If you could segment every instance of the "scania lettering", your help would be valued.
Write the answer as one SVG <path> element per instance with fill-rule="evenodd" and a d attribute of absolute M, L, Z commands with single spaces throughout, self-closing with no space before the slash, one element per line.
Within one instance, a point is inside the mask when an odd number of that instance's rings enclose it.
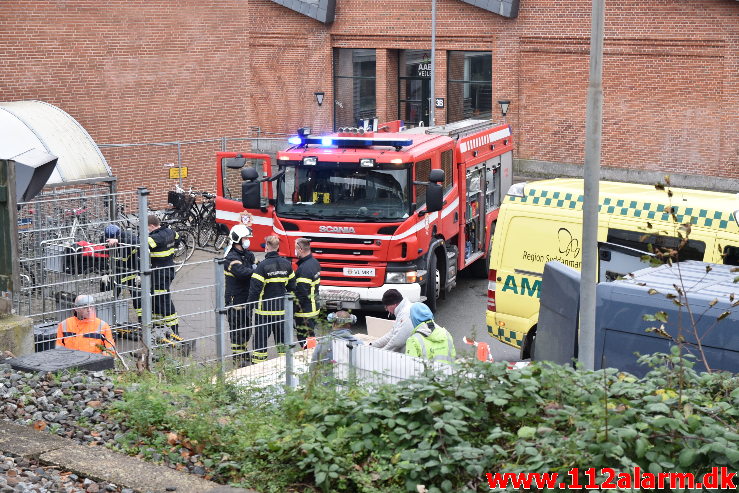
<path fill-rule="evenodd" d="M 471 269 L 485 277 L 490 240 L 503 192 L 512 184 L 512 140 L 510 127 L 485 120 L 468 120 L 434 127 L 405 129 L 399 120 L 378 125 L 364 120 L 357 128 L 342 128 L 336 133 L 314 135 L 306 128 L 288 140 L 290 147 L 277 153 L 275 167 L 267 154 L 216 153 L 218 181 L 217 221 L 228 228 L 240 220 L 250 222 L 255 235 L 250 244 L 258 246 L 268 234 L 280 236 L 280 254 L 292 258 L 295 240 L 301 237 L 310 238 L 313 253 L 322 266 L 320 292 L 322 302 L 341 301 L 343 308 L 382 309 L 381 297 L 388 288 L 396 288 L 410 301 L 425 301 L 434 311 L 438 299 L 455 286 L 458 270 Z"/>
<path fill-rule="evenodd" d="M 340 233 L 344 234 L 349 233 L 356 233 L 354 227 L 348 226 L 350 227 L 332 226 L 319 226 L 319 232 Z"/>
<path fill-rule="evenodd" d="M 533 345 L 538 320 L 541 280 L 545 263 L 556 260 L 574 269 L 581 270 L 583 181 L 575 179 L 554 179 L 512 185 L 504 199 L 497 222 L 490 264 L 488 289 L 487 326 L 490 335 L 512 346 L 521 348 L 523 358 L 527 358 Z M 739 227 L 737 220 L 739 201 L 734 194 L 674 188 L 669 193 L 652 186 L 604 181 L 600 183 L 597 239 L 600 245 L 598 281 L 612 280 L 630 273 L 618 259 L 619 251 L 648 252 L 650 245 L 664 249 L 679 249 L 680 260 L 697 260 L 735 265 L 739 264 Z M 634 271 L 645 267 L 636 256 Z M 690 232 L 681 229 L 681 224 L 690 224 Z"/>

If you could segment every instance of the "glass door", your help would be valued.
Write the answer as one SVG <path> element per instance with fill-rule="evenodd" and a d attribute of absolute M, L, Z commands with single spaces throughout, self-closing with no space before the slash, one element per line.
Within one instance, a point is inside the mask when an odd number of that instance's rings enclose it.
<path fill-rule="evenodd" d="M 430 85 L 431 71 L 430 52 L 422 50 L 405 50 L 400 52 L 399 63 L 399 119 L 404 120 L 407 127 L 412 127 L 429 124 L 430 108 Z"/>

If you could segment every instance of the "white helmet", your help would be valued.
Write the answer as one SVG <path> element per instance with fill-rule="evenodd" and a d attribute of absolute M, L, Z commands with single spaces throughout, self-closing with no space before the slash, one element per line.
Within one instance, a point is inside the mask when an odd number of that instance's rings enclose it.
<path fill-rule="evenodd" d="M 235 224 L 231 229 L 229 234 L 229 238 L 231 242 L 237 243 L 241 242 L 242 238 L 251 237 L 252 235 L 252 229 L 244 224 Z"/>

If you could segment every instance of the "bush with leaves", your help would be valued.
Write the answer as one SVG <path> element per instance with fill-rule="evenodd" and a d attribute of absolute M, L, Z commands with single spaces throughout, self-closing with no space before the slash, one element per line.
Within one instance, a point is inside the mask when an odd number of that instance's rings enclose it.
<path fill-rule="evenodd" d="M 277 396 L 224 384 L 149 381 L 127 392 L 118 416 L 143 435 L 142 443 L 151 448 L 156 436 L 167 433 L 201 444 L 202 457 L 214 479 L 257 488 L 261 492 L 294 491 L 373 492 L 415 491 L 422 484 L 431 492 L 488 490 L 486 472 L 565 472 L 571 468 L 610 467 L 627 472 L 634 465 L 652 473 L 680 471 L 702 474 L 719 465 L 739 470 L 739 378 L 729 373 L 694 373 L 691 360 L 681 357 L 677 349 L 671 354 L 643 357 L 654 369 L 642 379 L 610 369 L 595 372 L 539 363 L 519 370 L 507 370 L 505 364 L 464 363 L 450 376 L 428 373 L 412 381 L 371 389 L 356 386 L 344 389 L 318 385 Z"/>

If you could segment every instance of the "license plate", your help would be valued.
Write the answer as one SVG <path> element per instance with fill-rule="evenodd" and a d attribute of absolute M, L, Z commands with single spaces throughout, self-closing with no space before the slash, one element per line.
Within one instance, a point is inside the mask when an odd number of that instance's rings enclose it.
<path fill-rule="evenodd" d="M 375 277 L 375 268 L 343 268 L 343 273 L 345 276 L 364 277 Z"/>

